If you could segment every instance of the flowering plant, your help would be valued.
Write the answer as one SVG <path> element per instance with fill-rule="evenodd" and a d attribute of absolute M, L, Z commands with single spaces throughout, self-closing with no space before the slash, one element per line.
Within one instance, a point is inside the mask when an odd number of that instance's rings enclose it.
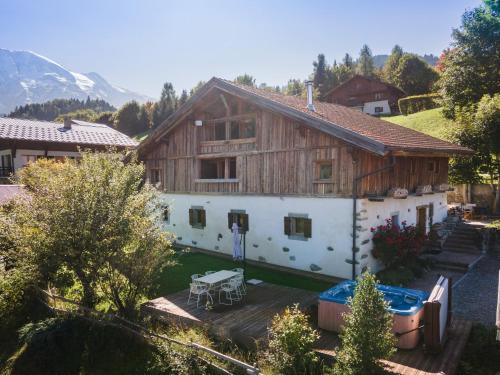
<path fill-rule="evenodd" d="M 374 246 L 372 253 L 374 257 L 381 260 L 386 267 L 401 265 L 413 261 L 420 254 L 426 235 L 417 230 L 416 226 L 408 225 L 404 220 L 400 226 L 393 224 L 391 219 L 386 219 L 386 224 L 370 228 L 373 235 L 372 239 Z"/>

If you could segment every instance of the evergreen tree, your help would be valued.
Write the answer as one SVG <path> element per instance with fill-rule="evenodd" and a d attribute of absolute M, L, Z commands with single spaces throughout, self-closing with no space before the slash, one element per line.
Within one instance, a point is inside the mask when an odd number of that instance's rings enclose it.
<path fill-rule="evenodd" d="M 395 338 L 392 332 L 393 317 L 388 310 L 388 304 L 384 299 L 383 293 L 377 290 L 375 275 L 365 272 L 358 280 L 354 295 L 349 304 L 352 312 L 344 314 L 345 324 L 344 329 L 340 336 L 342 344 L 337 353 L 334 373 L 340 375 L 370 375 L 382 373 L 381 359 L 386 359 L 395 353 Z"/>
<path fill-rule="evenodd" d="M 237 76 L 234 80 L 235 83 L 241 84 L 254 87 L 256 86 L 256 79 L 252 76 L 246 73 L 245 74 Z"/>
<path fill-rule="evenodd" d="M 382 69 L 382 77 L 388 82 L 395 85 L 395 74 L 399 64 L 400 60 L 403 55 L 403 49 L 399 45 L 395 45 L 392 50 L 390 55 L 387 59 Z"/>
<path fill-rule="evenodd" d="M 179 107 L 183 105 L 189 98 L 187 91 L 187 90 L 183 89 L 181 93 L 181 96 L 179 97 L 178 104 Z"/>
<path fill-rule="evenodd" d="M 362 48 L 360 52 L 360 56 L 357 63 L 357 73 L 366 77 L 370 77 L 374 76 L 375 70 L 373 58 L 372 53 L 369 47 L 365 44 Z"/>
<path fill-rule="evenodd" d="M 122 106 L 116 114 L 115 119 L 115 128 L 119 131 L 130 136 L 142 133 L 148 129 L 148 124 L 141 115 L 141 106 L 135 101 L 131 101 Z"/>
<path fill-rule="evenodd" d="M 97 114 L 94 120 L 94 122 L 104 124 L 111 126 L 114 124 L 114 116 L 116 112 L 112 112 L 108 111 L 106 112 L 104 112 Z"/>
<path fill-rule="evenodd" d="M 342 61 L 343 65 L 345 65 L 347 68 L 352 69 L 354 68 L 354 63 L 352 57 L 348 54 L 350 53 L 346 53 Z"/>
<path fill-rule="evenodd" d="M 321 98 L 328 90 L 328 71 L 329 69 L 324 54 L 319 54 L 316 61 L 313 62 L 314 71 L 313 74 L 313 85 L 314 89 L 318 92 Z"/>
<path fill-rule="evenodd" d="M 190 90 L 189 95 L 190 97 L 194 94 L 204 85 L 205 85 L 206 82 L 204 81 L 200 81 Z"/>
<path fill-rule="evenodd" d="M 160 125 L 164 121 L 176 110 L 177 106 L 177 100 L 175 92 L 173 86 L 170 82 L 166 82 L 163 87 L 161 96 L 159 102 L 155 103 L 155 108 L 153 112 L 153 126 L 156 127 Z"/>

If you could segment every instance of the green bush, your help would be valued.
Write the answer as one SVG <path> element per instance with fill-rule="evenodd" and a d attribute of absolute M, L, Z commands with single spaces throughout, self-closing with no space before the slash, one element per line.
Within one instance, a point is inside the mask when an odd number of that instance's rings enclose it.
<path fill-rule="evenodd" d="M 313 350 L 313 345 L 319 337 L 318 333 L 312 328 L 306 315 L 300 310 L 297 304 L 292 307 L 287 307 L 283 313 L 274 317 L 269 332 L 270 337 L 268 350 L 264 354 L 264 363 L 271 369 L 272 373 L 287 374 L 308 374 L 317 373 L 319 370 L 318 358 Z"/>
<path fill-rule="evenodd" d="M 411 269 L 406 267 L 400 266 L 401 267 L 391 268 L 385 269 L 377 273 L 377 276 L 381 283 L 385 285 L 398 286 L 406 286 L 410 284 L 415 278 L 415 274 Z"/>
<path fill-rule="evenodd" d="M 341 375 L 372 375 L 384 372 L 384 367 L 380 360 L 387 359 L 395 353 L 395 347 L 396 339 L 392 332 L 393 319 L 383 295 L 376 287 L 376 280 L 374 274 L 364 273 L 358 280 L 353 297 L 349 302 L 351 312 L 344 315 L 345 322 L 344 329 L 340 336 L 342 344 L 337 353 L 334 374 Z"/>
<path fill-rule="evenodd" d="M 441 106 L 441 95 L 434 93 L 429 94 L 425 94 L 421 95 L 409 96 L 402 98 L 398 100 L 398 104 L 401 114 L 406 115 L 439 107 Z"/>

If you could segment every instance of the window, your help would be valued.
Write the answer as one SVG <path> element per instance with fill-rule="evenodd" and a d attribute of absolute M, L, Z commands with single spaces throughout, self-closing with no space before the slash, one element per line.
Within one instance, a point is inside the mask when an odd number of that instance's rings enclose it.
<path fill-rule="evenodd" d="M 24 165 L 25 165 L 31 162 L 35 162 L 39 157 L 40 156 L 34 155 L 23 155 Z"/>
<path fill-rule="evenodd" d="M 239 122 L 235 121 L 231 121 L 230 124 L 230 139 L 239 139 L 240 137 L 240 126 Z"/>
<path fill-rule="evenodd" d="M 222 180 L 227 179 L 237 179 L 237 174 L 236 159 L 234 156 L 233 158 L 229 158 L 207 159 L 201 160 L 200 167 L 200 179 L 218 179 Z"/>
<path fill-rule="evenodd" d="M 427 168 L 429 172 L 439 173 L 439 163 L 435 161 L 429 161 L 427 164 Z"/>
<path fill-rule="evenodd" d="M 383 107 L 378 106 L 374 108 L 374 112 L 377 113 L 382 113 L 384 111 Z"/>
<path fill-rule="evenodd" d="M 215 125 L 215 140 L 225 140 L 226 138 L 226 134 L 225 123 L 218 123 L 216 124 Z"/>
<path fill-rule="evenodd" d="M 392 214 L 391 215 L 391 222 L 393 227 L 395 227 L 399 228 L 400 226 L 399 217 L 399 213 L 394 213 Z"/>
<path fill-rule="evenodd" d="M 332 169 L 332 162 L 320 162 L 318 166 L 318 177 L 316 177 L 320 180 L 331 180 L 332 178 L 333 173 Z"/>
<path fill-rule="evenodd" d="M 244 121 L 242 125 L 242 137 L 245 138 L 251 138 L 255 137 L 256 133 L 255 128 L 256 130 L 256 125 L 255 118 L 251 118 L 249 119 Z"/>
<path fill-rule="evenodd" d="M 244 210 L 230 210 L 232 211 L 228 213 L 228 227 L 231 231 L 233 224 L 233 223 L 237 223 L 240 229 L 239 232 L 241 233 L 245 233 L 249 231 L 249 221 L 248 214 L 246 214 Z"/>
<path fill-rule="evenodd" d="M 153 168 L 155 169 L 150 169 L 150 184 L 157 186 L 160 182 L 161 184 L 161 176 L 160 169 Z"/>
<path fill-rule="evenodd" d="M 290 215 L 284 218 L 284 233 L 291 239 L 296 239 L 305 240 L 312 237 L 312 220 L 305 215 L 289 214 Z"/>
<path fill-rule="evenodd" d="M 166 205 L 162 207 L 162 219 L 165 223 L 169 224 L 170 222 L 170 207 L 167 205 Z"/>
<path fill-rule="evenodd" d="M 206 214 L 205 210 L 201 207 L 193 207 L 189 209 L 189 224 L 194 228 L 203 229 L 206 225 Z"/>

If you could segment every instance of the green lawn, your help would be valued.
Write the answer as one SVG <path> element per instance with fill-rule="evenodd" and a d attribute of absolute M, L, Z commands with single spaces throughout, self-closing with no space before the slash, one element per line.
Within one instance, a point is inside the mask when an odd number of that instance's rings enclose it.
<path fill-rule="evenodd" d="M 443 117 L 441 111 L 441 107 L 429 110 L 423 111 L 405 116 L 404 115 L 384 117 L 383 120 L 387 121 L 425 133 L 434 137 L 447 140 L 447 135 L 455 126 L 454 122 Z"/>
<path fill-rule="evenodd" d="M 189 288 L 190 276 L 196 273 L 203 273 L 209 270 L 216 271 L 224 269 L 230 269 L 243 266 L 241 262 L 237 263 L 230 260 L 202 253 L 186 252 L 180 252 L 176 255 L 177 265 L 167 268 L 157 277 L 157 289 L 153 297 L 163 296 L 172 293 Z M 250 265 L 247 264 L 245 274 L 246 279 L 254 278 L 275 284 L 299 288 L 314 291 L 323 291 L 331 287 L 331 283 L 310 278 Z"/>

